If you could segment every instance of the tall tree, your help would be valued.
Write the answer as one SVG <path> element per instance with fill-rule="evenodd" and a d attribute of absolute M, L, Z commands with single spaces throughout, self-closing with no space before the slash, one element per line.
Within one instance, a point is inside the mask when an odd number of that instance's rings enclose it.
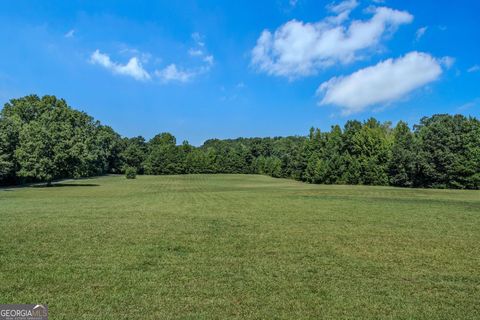
<path fill-rule="evenodd" d="M 179 150 L 176 145 L 176 140 L 174 136 L 169 133 L 162 133 L 157 135 L 148 142 L 148 155 L 144 163 L 145 171 L 148 174 L 177 174 L 182 173 L 182 166 L 179 160 Z"/>
<path fill-rule="evenodd" d="M 122 162 L 121 166 L 122 172 L 126 167 L 135 168 L 136 172 L 140 174 L 144 174 L 144 164 L 147 154 L 147 145 L 144 138 L 140 136 L 128 139 L 129 138 L 123 139 L 124 147 L 119 156 Z"/>
<path fill-rule="evenodd" d="M 352 151 L 357 157 L 360 171 L 361 183 L 372 185 L 386 185 L 389 183 L 388 174 L 388 166 L 390 157 L 391 143 L 389 134 L 390 132 L 389 123 L 381 125 L 376 119 L 372 118 L 365 122 L 360 131 L 355 134 L 352 139 L 353 142 Z"/>
<path fill-rule="evenodd" d="M 459 115 L 454 116 L 442 114 L 422 118 L 419 125 L 415 126 L 415 132 L 419 142 L 419 154 L 418 163 L 419 169 L 416 184 L 420 186 L 430 187 L 453 188 L 478 188 L 478 177 L 480 170 L 479 151 L 480 149 L 479 120 Z"/>
<path fill-rule="evenodd" d="M 14 152 L 17 145 L 18 135 L 18 130 L 12 120 L 7 118 L 4 118 L 0 112 L 0 184 L 10 182 L 10 183 L 14 182 L 16 173 L 16 164 L 14 156 Z"/>
<path fill-rule="evenodd" d="M 345 159 L 342 151 L 344 147 L 343 145 L 342 132 L 341 128 L 336 124 L 326 136 L 325 146 L 322 159 L 325 165 L 325 176 L 324 183 L 334 184 L 339 183 L 344 183 L 342 177 L 344 176 L 345 168 Z"/>
<path fill-rule="evenodd" d="M 406 122 L 400 121 L 393 131 L 393 142 L 390 162 L 389 165 L 389 169 L 390 183 L 393 185 L 407 187 L 413 186 L 416 172 L 416 141 L 413 134 L 407 124 Z"/>

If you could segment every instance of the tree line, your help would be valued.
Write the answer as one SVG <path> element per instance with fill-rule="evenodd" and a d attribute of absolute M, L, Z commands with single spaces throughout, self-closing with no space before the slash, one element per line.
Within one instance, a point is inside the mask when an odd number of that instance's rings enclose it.
<path fill-rule="evenodd" d="M 50 183 L 55 179 L 88 177 L 110 173 L 121 173 L 134 171 L 140 174 L 162 175 L 169 174 L 222 173 L 262 174 L 274 177 L 289 178 L 312 183 L 341 184 L 388 185 L 407 187 L 480 189 L 480 123 L 478 119 L 461 115 L 440 114 L 422 118 L 412 129 L 402 120 L 394 126 L 389 122 L 381 123 L 373 118 L 363 122 L 353 120 L 347 121 L 343 127 L 335 124 L 328 133 L 312 127 L 306 136 L 225 139 L 208 139 L 200 148 L 191 145 L 186 141 L 178 145 L 176 139 L 171 133 L 161 133 L 147 141 L 141 136 L 130 138 L 122 137 L 111 128 L 100 123 L 85 113 L 71 108 L 65 101 L 54 96 L 30 96 L 10 100 L 0 112 L 0 184 L 15 184 L 40 181 Z"/>

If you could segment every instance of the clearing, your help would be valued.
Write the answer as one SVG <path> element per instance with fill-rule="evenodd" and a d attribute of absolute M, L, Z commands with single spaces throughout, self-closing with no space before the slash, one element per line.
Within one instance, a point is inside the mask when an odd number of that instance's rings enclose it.
<path fill-rule="evenodd" d="M 135 181 L 119 176 L 109 176 L 61 183 L 54 187 L 0 188 L 0 303 L 48 303 L 50 319 L 219 319 L 231 318 L 254 319 L 382 318 L 411 319 L 479 319 L 480 312 L 480 191 L 404 189 L 387 187 L 309 185 L 294 181 L 255 175 L 187 175 L 183 176 L 138 176 Z"/>

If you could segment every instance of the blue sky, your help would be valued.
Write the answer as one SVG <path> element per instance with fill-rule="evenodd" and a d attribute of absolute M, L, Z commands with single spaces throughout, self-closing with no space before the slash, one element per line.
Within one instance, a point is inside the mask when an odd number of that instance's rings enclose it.
<path fill-rule="evenodd" d="M 85 111 L 125 136 L 143 135 L 147 138 L 164 131 L 172 132 L 180 143 L 184 138 L 197 145 L 209 138 L 304 135 L 312 125 L 327 131 L 332 124 L 373 116 L 381 120 L 416 122 L 423 116 L 438 113 L 457 113 L 480 116 L 480 2 L 468 0 L 446 1 L 347 0 L 334 2 L 313 0 L 229 1 L 23 1 L 1 1 L 0 11 L 0 103 L 31 93 L 50 94 L 65 98 L 72 107 Z"/>

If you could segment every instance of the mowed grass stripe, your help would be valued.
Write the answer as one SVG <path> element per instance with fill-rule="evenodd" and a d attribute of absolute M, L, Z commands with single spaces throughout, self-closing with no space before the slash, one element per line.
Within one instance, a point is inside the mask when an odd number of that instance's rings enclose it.
<path fill-rule="evenodd" d="M 480 291 L 480 192 L 474 191 L 401 189 L 381 187 L 307 185 L 295 181 L 250 175 L 188 175 L 184 176 L 140 176 L 133 180 L 110 176 L 65 183 L 63 187 L 4 189 L 0 191 L 0 303 L 48 303 L 52 319 L 209 319 L 242 318 L 259 319 L 378 318 L 413 319 L 478 318 Z"/>

